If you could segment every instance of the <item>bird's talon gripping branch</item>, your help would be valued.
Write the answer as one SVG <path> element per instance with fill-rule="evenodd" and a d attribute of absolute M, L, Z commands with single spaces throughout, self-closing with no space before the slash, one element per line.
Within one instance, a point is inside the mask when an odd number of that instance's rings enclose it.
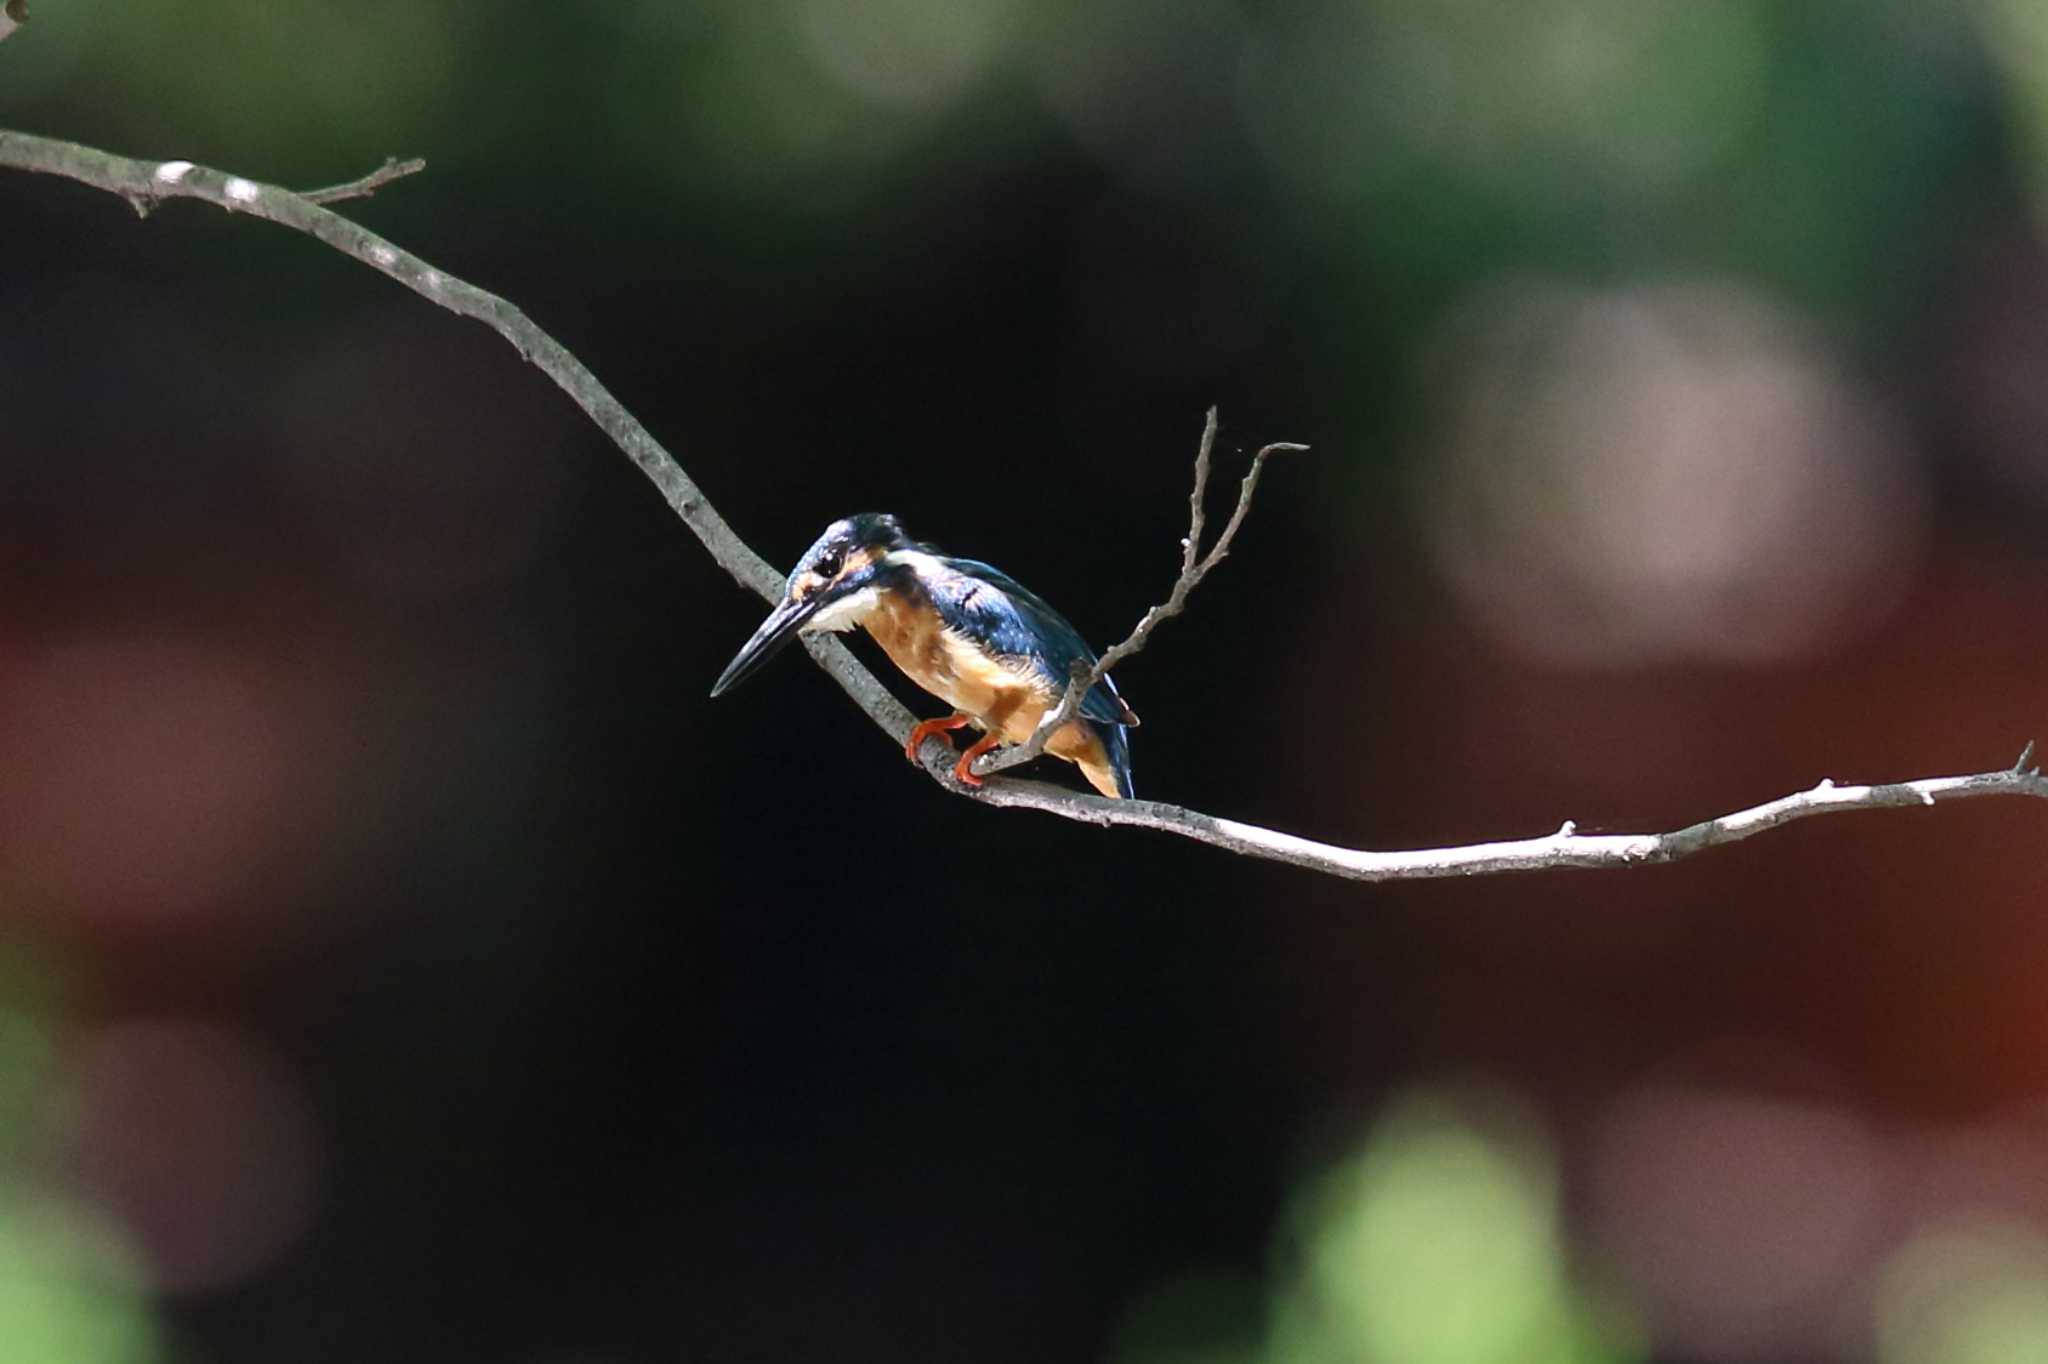
<path fill-rule="evenodd" d="M 921 722 L 915 726 L 906 740 L 905 749 L 906 758 L 915 765 L 919 760 L 919 749 L 927 739 L 936 738 L 950 750 L 953 745 L 947 733 L 971 722 L 970 717 L 957 713 L 951 716 Z"/>
<path fill-rule="evenodd" d="M 995 733 L 985 735 L 963 753 L 954 768 L 954 777 L 969 787 L 979 788 L 985 785 L 985 779 L 973 771 L 974 764 L 983 755 L 995 747 L 1000 740 Z"/>

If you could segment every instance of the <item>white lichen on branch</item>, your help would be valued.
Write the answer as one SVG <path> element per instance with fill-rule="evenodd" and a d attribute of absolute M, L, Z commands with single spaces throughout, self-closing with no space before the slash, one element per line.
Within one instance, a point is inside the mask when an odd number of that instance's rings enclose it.
<path fill-rule="evenodd" d="M 1823 783 L 1809 790 L 1662 834 L 1580 835 L 1568 820 L 1554 834 L 1534 839 L 1398 852 L 1347 849 L 1158 802 L 1113 800 L 1032 781 L 1005 779 L 972 791 L 950 780 L 951 754 L 927 756 L 925 768 L 943 788 L 992 806 L 1032 809 L 1087 823 L 1154 829 L 1245 855 L 1365 882 L 1570 868 L 1607 868 L 1673 861 L 1808 817 L 1851 810 L 1920 806 L 1988 796 L 2048 797 L 2048 782 L 2032 764 L 2031 742 L 2013 767 L 2001 771 L 1865 786 Z M 720 566 L 765 601 L 779 600 L 783 577 L 732 532 L 677 463 L 574 356 L 508 301 L 434 268 L 376 234 L 329 211 L 312 197 L 180 161 L 140 161 L 57 140 L 0 129 L 0 166 L 69 178 L 120 197 L 145 214 L 166 199 L 195 199 L 305 233 L 413 290 L 437 305 L 490 326 L 567 393 L 647 477 Z M 1208 455 L 1216 429 L 1212 410 L 1201 447 L 1180 576 L 1171 595 L 1076 683 L 1098 676 L 1142 647 L 1152 629 L 1184 608 L 1187 594 L 1226 553 L 1247 509 L 1266 456 L 1292 446 L 1270 445 L 1255 456 L 1231 519 L 1208 553 L 1200 552 Z M 875 723 L 900 746 L 915 719 L 835 637 L 807 637 L 806 649 Z M 316 194 L 330 202 L 359 197 L 418 168 L 404 161 Z M 1071 686 L 1061 709 L 1076 705 L 1086 686 Z M 18 0 L 7 0 L 6 14 L 19 20 Z"/>

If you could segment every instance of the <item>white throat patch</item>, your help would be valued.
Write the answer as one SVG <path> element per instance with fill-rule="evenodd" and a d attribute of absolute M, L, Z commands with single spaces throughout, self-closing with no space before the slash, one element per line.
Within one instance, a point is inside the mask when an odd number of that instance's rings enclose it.
<path fill-rule="evenodd" d="M 802 633 L 833 632 L 846 632 L 859 626 L 880 605 L 879 590 L 874 587 L 866 587 L 824 608 L 802 626 Z"/>

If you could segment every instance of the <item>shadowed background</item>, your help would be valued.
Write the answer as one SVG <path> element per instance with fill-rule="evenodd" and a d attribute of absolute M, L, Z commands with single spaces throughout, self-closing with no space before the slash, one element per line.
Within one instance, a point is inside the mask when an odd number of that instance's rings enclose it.
<path fill-rule="evenodd" d="M 0 1359 L 80 1361 L 1106 1360 L 1122 1364 L 1697 1364 L 1821 1360 L 1962 1364 L 2048 1356 L 2048 823 L 2018 801 L 1816 821 L 1667 869 L 1362 888 L 1153 837 L 981 810 L 937 792 L 796 656 L 713 706 L 708 684 L 761 615 L 552 385 L 498 340 L 304 238 L 187 204 L 139 221 L 120 200 L 55 180 L 6 175 L 0 197 Z M 420 154 L 429 171 L 342 211 L 528 310 L 664 440 L 742 536 L 786 566 L 833 516 L 871 508 L 1030 583 L 1100 646 L 1170 585 L 1202 409 L 1222 407 L 1218 502 L 1256 445 L 1290 439 L 1230 560 L 1117 678 L 1136 709 L 1139 793 L 1352 845 L 1404 847 L 1581 829 L 1660 829 L 1813 785 L 1989 769 L 2048 731 L 2048 24 L 2035 0 L 1652 0 L 736 1 L 562 5 L 47 2 L 0 50 L 0 124 L 307 188 Z"/>

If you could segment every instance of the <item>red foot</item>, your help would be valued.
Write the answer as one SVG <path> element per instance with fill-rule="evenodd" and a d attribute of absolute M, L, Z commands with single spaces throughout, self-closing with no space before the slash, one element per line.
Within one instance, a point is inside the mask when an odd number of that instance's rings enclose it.
<path fill-rule="evenodd" d="M 972 765 L 980 756 L 996 746 L 999 737 L 994 733 L 988 733 L 967 749 L 954 768 L 954 777 L 969 787 L 982 787 L 985 779 L 971 771 Z"/>
<path fill-rule="evenodd" d="M 949 717 L 924 721 L 915 726 L 908 737 L 905 746 L 905 757 L 914 764 L 918 761 L 918 751 L 925 740 L 936 736 L 950 748 L 952 742 L 944 737 L 946 732 L 960 728 L 970 722 L 969 716 L 957 713 Z"/>

